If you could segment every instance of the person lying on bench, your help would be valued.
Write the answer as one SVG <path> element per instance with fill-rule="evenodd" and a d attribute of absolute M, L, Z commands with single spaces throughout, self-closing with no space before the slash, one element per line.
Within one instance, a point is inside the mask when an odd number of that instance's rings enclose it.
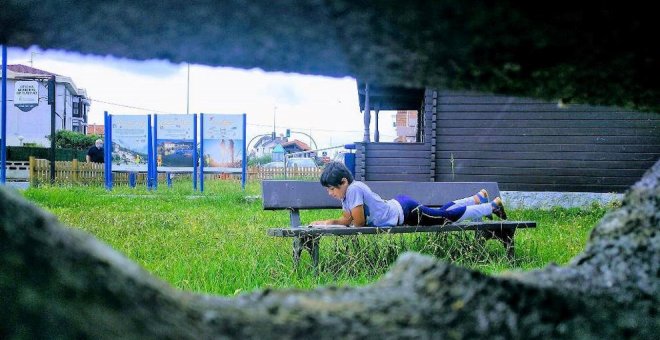
<path fill-rule="evenodd" d="M 320 183 L 326 188 L 330 196 L 341 201 L 343 212 L 339 219 L 324 220 L 311 222 L 311 226 L 336 225 L 352 225 L 356 227 L 371 226 L 379 227 L 405 225 L 442 225 L 447 223 L 473 219 L 492 218 L 493 214 L 506 221 L 506 215 L 500 196 L 489 202 L 487 190 L 483 189 L 473 196 L 460 199 L 450 202 L 439 208 L 431 208 L 423 205 L 406 195 L 397 195 L 394 199 L 384 200 L 370 189 L 365 183 L 354 180 L 352 174 L 344 164 L 337 162 L 332 162 L 327 164 L 320 177 Z"/>

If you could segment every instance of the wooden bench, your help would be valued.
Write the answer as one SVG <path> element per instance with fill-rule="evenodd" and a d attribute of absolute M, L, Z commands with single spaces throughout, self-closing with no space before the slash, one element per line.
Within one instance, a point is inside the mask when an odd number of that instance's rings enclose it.
<path fill-rule="evenodd" d="M 426 232 L 442 232 L 474 230 L 477 238 L 481 240 L 496 238 L 503 243 L 509 260 L 514 258 L 514 236 L 516 228 L 535 228 L 537 223 L 529 221 L 499 221 L 450 223 L 445 225 L 427 226 L 358 227 L 334 226 L 322 228 L 300 224 L 300 210 L 323 209 L 341 209 L 341 203 L 327 194 L 326 188 L 322 187 L 319 182 L 313 182 L 282 180 L 263 180 L 262 184 L 263 206 L 264 210 L 290 210 L 290 228 L 268 228 L 268 235 L 278 237 L 294 237 L 293 252 L 294 264 L 298 264 L 303 249 L 307 249 L 311 255 L 314 268 L 318 267 L 319 241 L 322 236 L 331 235 L 337 236 L 352 235 L 383 234 Z M 364 182 L 384 199 L 390 199 L 399 194 L 408 195 L 428 206 L 441 206 L 455 199 L 471 196 L 483 188 L 487 190 L 491 199 L 500 195 L 497 183 L 492 182 Z"/>

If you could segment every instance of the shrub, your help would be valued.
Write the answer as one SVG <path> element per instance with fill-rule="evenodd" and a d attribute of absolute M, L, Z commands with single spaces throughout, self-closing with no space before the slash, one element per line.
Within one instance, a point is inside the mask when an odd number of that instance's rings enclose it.
<path fill-rule="evenodd" d="M 55 142 L 57 148 L 67 148 L 79 150 L 86 150 L 95 144 L 96 139 L 102 139 L 102 136 L 98 135 L 86 135 L 81 133 L 70 131 L 65 130 L 61 130 L 56 132 L 55 136 L 56 138 Z M 50 134 L 46 138 L 50 139 Z"/>

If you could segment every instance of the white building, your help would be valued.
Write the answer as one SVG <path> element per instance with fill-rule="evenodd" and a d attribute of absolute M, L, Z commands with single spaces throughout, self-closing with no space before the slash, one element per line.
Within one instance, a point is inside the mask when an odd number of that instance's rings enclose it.
<path fill-rule="evenodd" d="M 90 104 L 85 90 L 76 86 L 71 78 L 23 65 L 7 65 L 7 122 L 6 130 L 8 146 L 19 146 L 28 142 L 47 147 L 50 143 L 46 136 L 51 134 L 51 107 L 48 103 L 48 80 L 54 76 L 56 85 L 55 118 L 55 131 L 64 129 L 84 133 L 86 132 L 87 115 Z M 17 93 L 17 82 L 22 85 Z M 27 92 L 26 98 L 20 96 Z M 24 104 L 25 98 L 30 103 Z M 23 105 L 22 109 L 15 105 Z M 26 92 L 20 89 L 27 88 Z"/>
<path fill-rule="evenodd" d="M 271 135 L 266 135 L 259 138 L 255 144 L 254 144 L 252 152 L 255 157 L 262 157 L 266 155 L 271 155 L 274 148 L 278 145 L 288 142 L 288 139 L 282 135 L 273 139 Z"/>

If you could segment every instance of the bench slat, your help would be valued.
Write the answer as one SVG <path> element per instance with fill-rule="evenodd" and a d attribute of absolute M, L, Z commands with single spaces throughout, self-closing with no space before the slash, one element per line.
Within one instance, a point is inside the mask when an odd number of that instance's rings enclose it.
<path fill-rule="evenodd" d="M 393 234 L 402 233 L 427 232 L 443 232 L 473 230 L 505 230 L 519 228 L 536 228 L 536 222 L 530 221 L 499 221 L 497 222 L 482 222 L 460 223 L 453 223 L 445 225 L 425 226 L 407 226 L 385 227 L 352 227 L 340 226 L 314 227 L 286 228 L 274 228 L 268 229 L 268 235 L 276 237 L 322 236 L 325 235 L 347 235 L 376 234 L 389 233 Z"/>

